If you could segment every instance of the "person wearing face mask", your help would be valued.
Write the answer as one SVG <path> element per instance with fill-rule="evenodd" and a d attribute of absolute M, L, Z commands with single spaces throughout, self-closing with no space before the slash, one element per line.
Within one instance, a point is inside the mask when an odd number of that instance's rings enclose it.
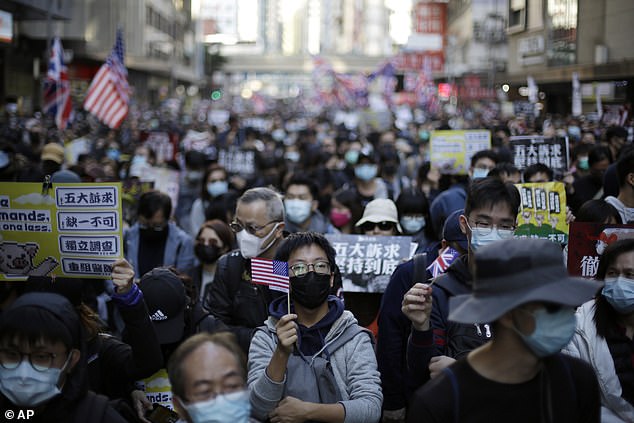
<path fill-rule="evenodd" d="M 249 350 L 248 382 L 253 416 L 263 422 L 269 418 L 271 422 L 294 421 L 352 422 L 372 423 L 379 421 L 382 398 L 379 376 L 371 337 L 368 332 L 360 328 L 352 313 L 344 309 L 342 301 L 328 293 L 333 285 L 336 268 L 334 249 L 322 234 L 311 232 L 300 232 L 288 236 L 278 250 L 275 260 L 287 262 L 290 286 L 290 314 L 287 296 L 280 297 L 272 302 L 269 308 L 270 315 L 265 325 L 256 332 Z M 305 375 L 298 366 L 305 362 L 319 362 L 326 356 L 336 384 L 335 394 L 326 399 L 318 393 L 304 388 L 317 384 L 316 380 L 307 380 L 299 375 Z M 340 338 L 343 345 L 335 347 Z"/>
<path fill-rule="evenodd" d="M 475 327 L 481 322 L 492 322 L 495 336 L 485 344 L 475 349 L 421 388 L 413 396 L 407 422 L 447 422 L 458 421 L 481 422 L 600 422 L 599 384 L 592 368 L 581 360 L 559 353 L 572 338 L 575 332 L 574 308 L 593 296 L 600 284 L 594 281 L 569 277 L 561 260 L 561 247 L 545 239 L 509 239 L 480 248 L 475 255 L 475 273 L 472 293 L 453 297 L 450 303 L 449 320 Z M 631 353 L 623 358 L 631 369 Z"/>
<path fill-rule="evenodd" d="M 350 183 L 344 185 L 344 188 L 352 190 L 355 194 L 359 203 L 364 207 L 371 201 L 378 198 L 388 198 L 388 191 L 387 186 L 383 180 L 378 175 L 378 166 L 375 159 L 370 153 L 363 152 L 359 154 L 357 162 L 354 166 L 354 177 Z"/>
<path fill-rule="evenodd" d="M 634 221 L 634 150 L 631 150 L 618 159 L 616 166 L 616 175 L 618 179 L 619 190 L 616 196 L 611 195 L 606 197 L 605 201 L 615 207 L 619 213 L 623 223 L 629 223 Z"/>
<path fill-rule="evenodd" d="M 404 191 L 400 194 L 395 203 L 398 211 L 400 224 L 404 234 L 412 237 L 412 241 L 418 244 L 416 254 L 420 253 L 426 250 L 429 244 L 433 242 L 437 239 L 430 223 L 428 226 L 429 218 L 429 204 L 424 194 L 419 190 L 413 188 Z"/>
<path fill-rule="evenodd" d="M 37 292 L 24 294 L 13 303 L 0 317 L 0 406 L 4 410 L 12 410 L 16 418 L 21 415 L 30 416 L 29 421 L 40 422 L 72 422 L 122 423 L 126 421 L 109 405 L 107 397 L 95 394 L 87 389 L 86 371 L 85 340 L 79 317 L 70 302 L 59 294 Z"/>
<path fill-rule="evenodd" d="M 180 227 L 184 229 L 186 232 L 191 233 L 197 230 L 197 228 L 190 228 L 191 221 L 190 219 L 191 209 L 193 204 L 200 194 L 203 183 L 204 172 L 207 158 L 204 153 L 192 150 L 185 153 L 185 170 L 180 172 L 179 181 L 178 199 L 175 213 L 175 217 Z"/>
<path fill-rule="evenodd" d="M 251 258 L 257 257 L 273 259 L 284 236 L 285 220 L 284 205 L 280 195 L 269 188 L 260 187 L 247 190 L 237 201 L 235 217 L 230 226 L 237 239 L 238 249 L 221 256 L 217 263 L 214 278 L 203 301 L 203 306 L 216 318 L 222 321 L 237 337 L 239 345 L 247 353 L 253 332 L 268 317 L 268 304 L 281 293 L 262 285 L 251 283 Z"/>
<path fill-rule="evenodd" d="M 411 185 L 408 177 L 404 175 L 400 167 L 401 162 L 398 152 L 393 146 L 388 145 L 381 148 L 379 157 L 380 169 L 380 176 L 387 186 L 388 192 L 388 197 L 391 199 L 395 199 L 399 197 L 400 193 Z"/>
<path fill-rule="evenodd" d="M 138 204 L 138 221 L 133 225 L 125 230 L 123 240 L 125 258 L 133 265 L 135 275 L 142 275 L 156 267 L 167 266 L 173 266 L 179 270 L 184 271 L 194 266 L 195 260 L 193 249 L 193 243 L 191 237 L 174 223 L 169 221 L 172 210 L 171 200 L 168 195 L 159 191 L 154 190 L 145 193 L 140 196 Z"/>
<path fill-rule="evenodd" d="M 503 182 L 496 178 L 485 178 L 470 185 L 463 214 L 459 216 L 460 229 L 467 239 L 467 253 L 454 260 L 444 273 L 434 279 L 433 289 L 423 283 L 417 283 L 405 294 L 402 304 L 402 311 L 412 323 L 412 329 L 407 347 L 417 352 L 407 356 L 408 368 L 419 369 L 422 374 L 416 375 L 414 379 L 423 383 L 436 376 L 446 367 L 465 355 L 470 351 L 491 339 L 492 335 L 491 326 L 483 320 L 476 325 L 448 322 L 449 299 L 457 295 L 471 293 L 473 284 L 470 264 L 476 251 L 486 245 L 513 237 L 520 200 L 519 192 L 513 184 Z"/>
<path fill-rule="evenodd" d="M 257 421 L 250 417 L 251 406 L 246 383 L 247 366 L 245 356 L 232 335 L 227 333 L 219 333 L 213 334 L 201 333 L 186 339 L 173 353 L 168 364 L 168 373 L 173 392 L 173 400 L 174 408 L 182 419 L 188 423 L 248 423 Z"/>
<path fill-rule="evenodd" d="M 343 189 L 339 189 L 331 196 L 331 206 L 329 216 L 329 218 L 332 223 L 341 233 L 348 234 L 355 234 L 357 229 L 354 225 L 362 216 L 364 208 L 357 202 L 357 198 L 355 194 L 352 190 Z"/>
<path fill-rule="evenodd" d="M 205 221 L 215 219 L 221 220 L 228 224 L 231 219 L 231 212 L 235 207 L 235 203 L 238 197 L 237 192 L 230 187 L 229 180 L 229 176 L 225 168 L 217 164 L 209 165 L 203 174 L 203 182 L 199 196 L 192 205 L 189 218 L 191 227 L 191 235 L 196 237 L 196 232 Z"/>
<path fill-rule="evenodd" d="M 601 422 L 634 422 L 634 370 L 631 363 L 632 349 L 632 335 L 634 331 L 634 239 L 624 239 L 609 245 L 601 257 L 597 271 L 596 279 L 605 283 L 594 299 L 587 302 L 577 309 L 577 327 L 573 339 L 563 352 L 572 356 L 581 358 L 592 366 L 600 382 L 601 394 Z"/>
<path fill-rule="evenodd" d="M 312 231 L 326 234 L 341 233 L 324 216 L 318 209 L 318 203 L 317 199 L 319 194 L 317 185 L 310 179 L 304 176 L 295 174 L 287 183 L 284 197 L 285 217 L 285 226 L 289 233 L 293 233 L 303 231 Z"/>
<path fill-rule="evenodd" d="M 586 201 L 593 199 L 599 199 L 603 197 L 603 175 L 612 162 L 610 150 L 606 147 L 602 145 L 596 145 L 591 148 L 588 155 L 589 174 L 576 179 L 573 184 L 572 190 L 572 194 L 567 196 L 567 203 L 574 214 Z"/>
<path fill-rule="evenodd" d="M 209 285 L 213 280 L 215 273 L 218 259 L 223 255 L 234 249 L 236 244 L 235 237 L 229 226 L 224 222 L 217 219 L 205 222 L 200 228 L 195 239 L 194 252 L 200 264 L 187 272 L 192 278 L 193 283 L 196 287 L 201 301 L 205 298 Z"/>

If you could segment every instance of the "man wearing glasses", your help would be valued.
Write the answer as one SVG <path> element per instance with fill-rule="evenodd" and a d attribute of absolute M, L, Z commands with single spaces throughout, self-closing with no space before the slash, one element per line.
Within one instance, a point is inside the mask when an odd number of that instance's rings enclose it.
<path fill-rule="evenodd" d="M 505 239 L 513 238 L 520 201 L 519 191 L 514 185 L 505 183 L 496 178 L 485 178 L 473 182 L 469 188 L 463 215 L 459 217 L 460 226 L 468 241 L 468 253 L 455 260 L 445 273 L 434 279 L 433 288 L 427 284 L 417 283 L 405 294 L 402 305 L 402 311 L 412 322 L 412 332 L 409 339 L 407 357 L 408 369 L 412 374 L 412 379 L 418 386 L 438 375 L 440 371 L 479 346 L 490 340 L 492 336 L 491 326 L 485 322 L 481 324 L 463 324 L 448 321 L 449 299 L 456 295 L 472 293 L 472 271 L 469 264 L 473 262 L 474 252 L 483 246 Z"/>
<path fill-rule="evenodd" d="M 235 217 L 230 226 L 236 235 L 239 249 L 223 255 L 218 261 L 216 272 L 208 294 L 204 301 L 204 307 L 210 311 L 212 315 L 224 322 L 237 337 L 239 345 L 247 353 L 254 330 L 268 317 L 268 306 L 272 299 L 282 294 L 262 285 L 256 285 L 251 282 L 251 272 L 250 259 L 256 257 L 273 259 L 279 245 L 283 239 L 284 221 L 284 207 L 280 194 L 268 188 L 258 187 L 246 191 L 237 201 Z"/>
<path fill-rule="evenodd" d="M 360 328 L 352 313 L 344 309 L 342 301 L 329 293 L 334 281 L 335 268 L 335 251 L 323 235 L 313 232 L 300 232 L 288 236 L 277 252 L 276 260 L 288 262 L 290 289 L 290 314 L 287 296 L 274 299 L 269 308 L 270 316 L 263 327 L 255 333 L 249 352 L 248 381 L 251 397 L 252 415 L 259 420 L 272 422 L 307 421 L 372 423 L 379 421 L 382 398 L 379 375 L 371 337 L 368 332 Z"/>

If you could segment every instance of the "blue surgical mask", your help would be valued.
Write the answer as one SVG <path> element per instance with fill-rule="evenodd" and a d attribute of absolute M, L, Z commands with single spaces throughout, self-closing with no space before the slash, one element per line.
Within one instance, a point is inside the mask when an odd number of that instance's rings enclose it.
<path fill-rule="evenodd" d="M 497 228 L 489 229 L 471 228 L 470 247 L 472 251 L 475 251 L 481 247 L 503 239 L 508 239 L 513 237 L 514 232 L 510 230 L 498 230 Z M 487 233 L 490 229 L 490 233 L 486 234 Z"/>
<path fill-rule="evenodd" d="M 400 223 L 405 233 L 411 234 L 416 233 L 423 229 L 426 225 L 426 221 L 424 216 L 416 217 L 418 216 L 404 216 L 400 219 Z"/>
<path fill-rule="evenodd" d="M 474 168 L 473 171 L 472 178 L 473 180 L 480 179 L 487 177 L 489 171 L 488 169 L 480 168 Z"/>
<path fill-rule="evenodd" d="M 312 205 L 311 201 L 296 199 L 288 199 L 284 200 L 286 215 L 289 220 L 290 221 L 296 224 L 300 224 L 306 221 L 310 216 L 312 212 Z"/>
<path fill-rule="evenodd" d="M 217 181 L 213 182 L 207 183 L 206 188 L 207 186 L 207 191 L 212 197 L 216 197 L 226 193 L 228 192 L 228 182 L 226 181 Z"/>
<path fill-rule="evenodd" d="M 634 280 L 620 276 L 617 278 L 605 278 L 605 284 L 602 290 L 602 294 L 608 302 L 619 314 L 628 314 L 634 312 Z"/>
<path fill-rule="evenodd" d="M 117 149 L 109 148 L 106 152 L 107 157 L 111 159 L 111 160 L 118 161 L 120 156 L 120 151 Z"/>
<path fill-rule="evenodd" d="M 345 161 L 351 165 L 355 165 L 357 163 L 359 155 L 359 151 L 355 150 L 349 150 L 344 154 Z"/>
<path fill-rule="evenodd" d="M 131 165 L 134 166 L 141 166 L 147 164 L 147 159 L 145 156 L 135 155 L 132 160 Z"/>
<path fill-rule="evenodd" d="M 61 393 L 58 383 L 61 373 L 67 365 L 71 356 L 70 353 L 62 369 L 52 368 L 42 371 L 35 370 L 28 360 L 24 359 L 15 369 L 6 369 L 0 365 L 0 390 L 14 405 L 24 407 L 36 407 L 42 404 Z"/>
<path fill-rule="evenodd" d="M 189 404 L 184 406 L 193 423 L 224 423 L 228 422 L 235 423 L 248 423 L 251 409 L 248 390 L 237 392 L 219 395 L 209 400 Z"/>
<path fill-rule="evenodd" d="M 522 339 L 527 346 L 536 356 L 542 358 L 557 353 L 569 343 L 574 334 L 576 326 L 576 319 L 573 308 L 569 307 L 563 307 L 559 310 L 550 314 L 546 309 L 538 309 L 532 312 L 527 312 L 533 316 L 535 323 L 535 329 L 532 334 L 526 335 L 515 329 L 516 332 Z"/>
<path fill-rule="evenodd" d="M 589 168 L 589 158 L 587 157 L 583 157 L 578 159 L 578 165 L 579 169 L 586 170 L 590 169 Z"/>
<path fill-rule="evenodd" d="M 360 179 L 364 181 L 369 181 L 376 177 L 377 173 L 377 166 L 370 164 L 363 164 L 355 167 L 355 176 Z"/>

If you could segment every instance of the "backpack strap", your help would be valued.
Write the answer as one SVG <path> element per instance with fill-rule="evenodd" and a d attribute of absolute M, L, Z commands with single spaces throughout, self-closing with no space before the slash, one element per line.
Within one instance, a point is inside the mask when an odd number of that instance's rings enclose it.
<path fill-rule="evenodd" d="M 324 347 L 323 351 L 329 356 L 343 346 L 348 342 L 358 335 L 362 333 L 366 333 L 370 338 L 372 344 L 374 349 L 375 341 L 372 332 L 365 328 L 357 324 L 354 324 L 349 326 L 336 338 L 331 342 Z"/>
<path fill-rule="evenodd" d="M 414 269 L 411 286 L 418 282 L 422 282 L 427 280 L 426 274 L 427 268 L 427 254 L 425 252 L 414 255 L 412 259 L 414 265 Z"/>

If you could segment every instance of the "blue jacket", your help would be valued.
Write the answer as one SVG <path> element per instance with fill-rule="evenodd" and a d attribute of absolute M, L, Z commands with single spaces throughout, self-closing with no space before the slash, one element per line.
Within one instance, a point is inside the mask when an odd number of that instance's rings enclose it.
<path fill-rule="evenodd" d="M 162 266 L 173 266 L 183 272 L 197 264 L 193 249 L 193 239 L 175 224 L 169 221 L 168 226 L 168 234 L 163 259 Z M 124 231 L 124 250 L 125 258 L 134 266 L 135 276 L 139 278 L 141 277 L 138 266 L 139 240 L 140 235 L 138 222 Z"/>

